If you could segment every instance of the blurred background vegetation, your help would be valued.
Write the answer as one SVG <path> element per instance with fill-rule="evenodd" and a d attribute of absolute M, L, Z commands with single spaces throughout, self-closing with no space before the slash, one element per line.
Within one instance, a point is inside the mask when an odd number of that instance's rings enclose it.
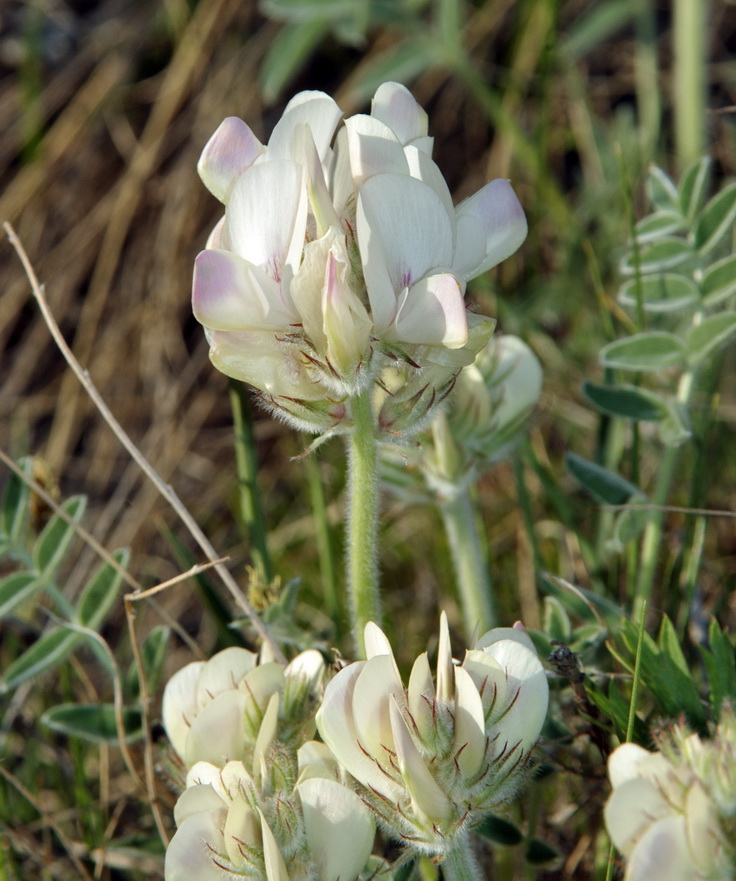
<path fill-rule="evenodd" d="M 221 209 L 195 175 L 199 152 L 224 116 L 240 115 L 264 142 L 290 95 L 305 88 L 330 92 L 347 115 L 365 110 L 376 86 L 387 79 L 405 82 L 429 114 L 435 157 L 458 201 L 494 177 L 509 177 L 527 213 L 531 234 L 519 253 L 470 287 L 469 297 L 478 309 L 530 343 L 545 368 L 545 387 L 522 457 L 487 474 L 477 488 L 502 621 L 544 628 L 539 577 L 541 569 L 624 603 L 628 591 L 622 566 L 591 565 L 580 544 L 595 542 L 599 507 L 566 472 L 562 458 L 568 450 L 594 460 L 600 452 L 602 421 L 580 393 L 583 379 L 602 379 L 597 353 L 616 335 L 618 271 L 633 219 L 647 209 L 641 180 L 652 162 L 674 176 L 703 151 L 712 155 L 716 183 L 736 173 L 736 3 L 715 0 L 267 0 L 3 0 L 0 17 L 0 220 L 11 222 L 29 253 L 62 330 L 117 418 L 184 502 L 245 586 L 250 553 L 238 506 L 229 382 L 209 365 L 205 337 L 190 312 L 191 267 Z M 105 425 L 52 344 L 15 254 L 6 242 L 0 249 L 0 448 L 13 458 L 34 455 L 36 478 L 59 496 L 88 495 L 87 525 L 105 548 L 131 547 L 131 570 L 144 586 L 164 581 L 199 559 L 190 538 Z M 87 860 L 94 878 L 163 877 L 147 806 L 110 747 L 90 748 L 37 728 L 36 718 L 53 702 L 103 696 L 110 686 L 83 651 L 64 673 L 29 683 L 0 709 L 8 770 L 24 781 L 35 804 L 8 783 L 0 783 L 0 816 L 10 835 L 1 854 L 0 878 L 79 878 L 70 853 Z M 330 646 L 337 637 L 321 587 L 328 557 L 319 557 L 313 503 L 323 501 L 332 535 L 328 556 L 339 573 L 343 448 L 334 440 L 308 461 L 292 461 L 309 443 L 256 410 L 253 417 L 270 553 L 281 580 L 302 579 L 290 615 Z M 435 509 L 407 506 L 387 496 L 382 565 L 389 634 L 395 627 L 405 663 L 435 634 L 439 597 L 457 626 L 450 560 Z M 584 791 L 558 801 L 538 820 L 562 856 L 543 878 L 593 878 L 603 848 L 591 823 L 604 797 L 602 763 Z M 734 510 L 736 489 L 734 351 L 725 354 L 714 419 L 702 449 L 699 506 Z M 696 602 L 703 621 L 714 611 L 725 626 L 736 624 L 736 532 L 732 518 L 709 518 Z M 232 636 L 202 604 L 228 601 L 214 579 L 168 590 L 158 602 L 208 656 Z M 651 603 L 675 616 L 686 516 L 667 514 L 662 563 Z M 2 667 L 37 637 L 36 623 L 21 618 L 0 622 Z M 69 565 L 63 592 L 74 598 L 99 561 L 81 549 Z M 651 482 L 662 453 L 657 441 L 642 432 L 641 482 Z M 122 608 L 109 619 L 103 634 L 127 666 Z M 165 661 L 166 676 L 192 658 L 192 649 L 174 637 Z M 63 847 L 45 817 L 59 813 L 72 831 Z M 159 609 L 139 609 L 140 635 L 162 622 Z M 676 504 L 690 504 L 685 481 Z M 22 772 L 19 754 L 30 737 Z M 174 802 L 164 783 L 160 798 Z"/>

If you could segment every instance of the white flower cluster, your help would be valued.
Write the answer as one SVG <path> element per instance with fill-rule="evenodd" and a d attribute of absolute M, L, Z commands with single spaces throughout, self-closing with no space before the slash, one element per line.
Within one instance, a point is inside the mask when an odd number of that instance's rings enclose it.
<path fill-rule="evenodd" d="M 328 684 L 317 718 L 319 734 L 359 785 L 359 791 L 388 832 L 426 854 L 439 855 L 450 853 L 462 835 L 487 812 L 503 805 L 513 796 L 528 765 L 530 753 L 538 738 L 547 711 L 548 691 L 547 678 L 528 635 L 519 628 L 500 628 L 489 631 L 465 655 L 462 665 L 453 664 L 447 621 L 442 614 L 436 676 L 433 680 L 426 652 L 418 657 L 412 669 L 407 689 L 403 684 L 388 640 L 376 625 L 368 624 L 365 636 L 367 659 L 347 666 Z"/>
<path fill-rule="evenodd" d="M 267 405 L 301 428 L 319 433 L 350 431 L 350 397 L 372 386 L 376 393 L 375 411 L 379 430 L 388 434 L 415 430 L 450 389 L 459 370 L 470 363 L 491 334 L 494 322 L 465 310 L 465 283 L 510 256 L 524 240 L 528 227 L 521 207 L 507 180 L 494 180 L 455 208 L 446 181 L 433 160 L 426 114 L 402 85 L 387 82 L 376 91 L 370 115 L 354 115 L 336 133 L 342 114 L 333 99 L 321 92 L 302 92 L 291 99 L 265 147 L 239 118 L 226 118 L 205 147 L 197 168 L 205 184 L 225 206 L 225 214 L 196 260 L 193 285 L 193 312 L 206 329 L 212 362 L 225 373 L 254 385 Z"/>
<path fill-rule="evenodd" d="M 383 860 L 371 856 L 376 823 L 412 851 L 442 857 L 451 852 L 485 813 L 508 803 L 521 783 L 546 714 L 549 693 L 545 674 L 528 636 L 521 628 L 500 628 L 484 634 L 458 667 L 451 657 L 447 620 L 442 616 L 436 677 L 432 676 L 426 652 L 415 661 L 407 689 L 403 687 L 388 640 L 376 625 L 366 627 L 367 660 L 347 665 L 322 689 L 324 666 L 318 652 L 305 652 L 287 666 L 258 662 L 254 654 L 241 649 L 226 649 L 206 663 L 191 664 L 172 677 L 164 692 L 163 721 L 173 746 L 187 767 L 186 786 L 175 807 L 177 830 L 166 853 L 166 881 L 217 881 L 239 877 L 262 881 L 350 881 L 382 871 Z M 315 706 L 319 705 L 316 723 L 323 742 L 313 741 Z"/>
<path fill-rule="evenodd" d="M 605 809 L 606 826 L 614 844 L 627 860 L 625 881 L 732 881 L 736 876 L 736 718 L 731 708 L 725 707 L 719 724 L 710 740 L 703 740 L 682 726 L 675 726 L 661 742 L 661 752 L 650 752 L 630 742 L 619 746 L 609 758 L 608 769 L 613 791 Z"/>

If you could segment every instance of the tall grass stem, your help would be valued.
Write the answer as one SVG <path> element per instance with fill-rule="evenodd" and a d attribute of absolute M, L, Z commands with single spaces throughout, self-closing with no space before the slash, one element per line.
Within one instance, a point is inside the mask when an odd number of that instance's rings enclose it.
<path fill-rule="evenodd" d="M 233 416 L 239 508 L 242 519 L 248 530 L 252 563 L 263 583 L 267 585 L 273 578 L 273 571 L 267 544 L 267 534 L 260 491 L 258 483 L 258 464 L 251 409 L 244 385 L 236 380 L 230 380 L 230 401 Z"/>

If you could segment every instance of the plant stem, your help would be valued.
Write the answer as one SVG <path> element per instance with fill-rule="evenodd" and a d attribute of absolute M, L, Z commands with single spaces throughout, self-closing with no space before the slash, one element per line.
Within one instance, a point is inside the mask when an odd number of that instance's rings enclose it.
<path fill-rule="evenodd" d="M 663 507 L 667 504 L 671 485 L 680 451 L 680 445 L 670 445 L 666 449 L 662 458 L 652 502 L 656 509 L 651 516 L 645 529 L 642 543 L 641 560 L 633 609 L 633 617 L 637 619 L 641 616 L 643 605 L 650 600 L 657 565 L 662 537 L 665 511 Z M 681 376 L 676 400 L 686 409 L 692 393 L 695 377 L 693 371 L 689 370 Z"/>
<path fill-rule="evenodd" d="M 257 478 L 257 460 L 251 412 L 245 389 L 242 383 L 233 380 L 230 384 L 230 399 L 234 423 L 236 462 L 238 481 L 238 493 L 240 512 L 249 534 L 253 566 L 264 583 L 268 583 L 274 578 L 267 546 L 265 522 Z"/>
<path fill-rule="evenodd" d="M 375 437 L 371 399 L 372 391 L 370 387 L 352 398 L 353 431 L 348 440 L 349 464 L 347 527 L 347 563 L 351 618 L 356 657 L 365 658 L 364 635 L 365 625 L 370 621 L 380 624 L 380 600 L 378 588 L 377 545 L 378 517 L 377 442 Z"/>
<path fill-rule="evenodd" d="M 706 82 L 705 64 L 708 56 L 706 48 L 706 27 L 708 4 L 707 0 L 675 0 L 673 12 L 674 32 L 673 40 L 674 46 L 673 106 L 675 113 L 675 138 L 678 163 L 681 169 L 700 156 L 704 149 Z"/>
<path fill-rule="evenodd" d="M 458 844 L 446 857 L 442 863 L 442 874 L 445 881 L 482 881 L 483 875 L 478 866 L 477 861 L 472 851 L 470 836 L 465 836 Z"/>
<path fill-rule="evenodd" d="M 494 618 L 492 585 L 484 553 L 476 511 L 468 488 L 461 488 L 450 500 L 442 502 L 439 507 L 452 557 L 460 598 L 466 637 L 471 640 L 477 626 L 481 635 L 493 626 Z"/>

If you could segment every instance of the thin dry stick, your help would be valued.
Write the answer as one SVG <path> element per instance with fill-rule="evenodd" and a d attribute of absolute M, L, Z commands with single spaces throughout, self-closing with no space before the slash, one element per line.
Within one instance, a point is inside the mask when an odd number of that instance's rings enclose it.
<path fill-rule="evenodd" d="M 130 455 L 178 515 L 216 570 L 235 602 L 250 619 L 255 629 L 263 641 L 267 643 L 276 660 L 285 663 L 285 657 L 225 566 L 219 562 L 220 557 L 171 486 L 163 482 L 153 467 L 132 441 L 116 419 L 95 387 L 87 372 L 81 367 L 65 340 L 48 306 L 45 296 L 21 241 L 10 224 L 6 221 L 3 225 L 9 240 L 18 255 L 30 284 L 34 296 L 55 342 L 85 390 L 111 429 Z"/>
<path fill-rule="evenodd" d="M 164 845 L 168 846 L 169 840 L 168 835 L 161 819 L 155 780 L 153 744 L 148 720 L 150 700 L 144 665 L 138 641 L 135 625 L 136 612 L 133 607 L 134 602 L 147 598 L 205 570 L 223 562 L 225 558 L 213 562 L 192 567 L 189 571 L 151 588 L 141 593 L 127 594 L 124 598 L 125 613 L 139 681 L 139 701 L 141 713 L 142 728 L 144 735 L 144 769 L 146 788 L 159 833 Z"/>
<path fill-rule="evenodd" d="M 41 817 L 45 824 L 54 831 L 60 843 L 67 853 L 79 874 L 80 878 L 86 881 L 93 881 L 92 877 L 77 855 L 74 843 L 70 841 L 55 820 L 52 814 L 46 812 L 30 791 L 12 774 L 0 764 L 0 773 L 16 790 L 19 794 L 29 802 Z"/>

